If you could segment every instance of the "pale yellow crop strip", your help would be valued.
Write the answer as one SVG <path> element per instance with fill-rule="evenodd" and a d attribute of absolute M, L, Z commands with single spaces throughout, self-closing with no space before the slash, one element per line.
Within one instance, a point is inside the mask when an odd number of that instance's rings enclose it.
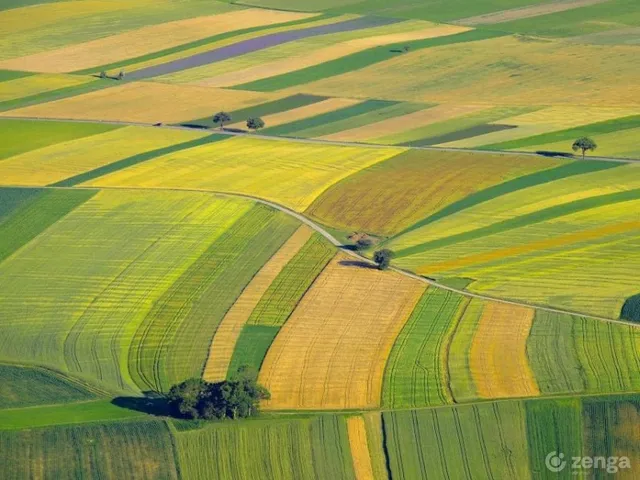
<path fill-rule="evenodd" d="M 0 82 L 0 102 L 39 94 L 50 91 L 79 85 L 90 82 L 92 79 L 89 77 L 67 75 L 47 74 L 42 75 L 35 75 L 8 81 Z"/>
<path fill-rule="evenodd" d="M 223 381 L 226 377 L 229 365 L 232 359 L 234 347 L 242 329 L 256 306 L 268 288 L 282 270 L 304 245 L 313 233 L 312 228 L 302 225 L 262 268 L 251 281 L 222 320 L 213 338 L 203 375 L 204 380 L 211 382 Z"/>
<path fill-rule="evenodd" d="M 311 17 L 316 14 L 309 14 L 258 9 L 245 9 L 220 14 L 170 22 L 145 27 L 132 31 L 70 46 L 0 62 L 0 68 L 40 72 L 49 72 L 58 73 L 75 71 L 112 63 L 129 58 L 133 58 L 200 39 L 236 30 L 298 20 Z"/>
<path fill-rule="evenodd" d="M 470 357 L 471 372 L 479 394 L 483 398 L 493 398 L 526 397 L 539 395 L 539 391 L 529 365 L 526 353 L 526 343 L 532 325 L 535 312 L 533 309 L 494 302 L 487 302 L 472 342 Z"/>
<path fill-rule="evenodd" d="M 352 416 L 347 419 L 347 423 L 348 435 L 356 480 L 373 480 L 374 476 L 368 444 L 366 426 L 362 416 Z"/>
<path fill-rule="evenodd" d="M 372 408 L 379 405 L 385 364 L 394 341 L 425 289 L 425 285 L 405 276 L 360 265 L 344 254 L 337 254 L 307 293 L 280 332 L 269 350 L 260 373 L 260 381 L 271 391 L 272 397 L 264 406 L 268 409 L 321 409 Z"/>

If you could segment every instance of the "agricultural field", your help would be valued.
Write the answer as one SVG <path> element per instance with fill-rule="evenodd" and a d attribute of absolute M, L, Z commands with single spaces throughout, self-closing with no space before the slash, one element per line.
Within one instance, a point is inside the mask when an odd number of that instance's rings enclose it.
<path fill-rule="evenodd" d="M 640 150 L 640 8 L 635 0 L 164 0 L 4 0 L 0 12 L 0 477 L 9 479 L 314 479 L 339 480 L 637 478 L 640 465 Z M 583 136 L 598 145 L 582 151 L 573 144 Z M 595 460 L 589 468 L 572 465 L 574 455 Z M 566 461 L 556 473 L 549 458 Z"/>

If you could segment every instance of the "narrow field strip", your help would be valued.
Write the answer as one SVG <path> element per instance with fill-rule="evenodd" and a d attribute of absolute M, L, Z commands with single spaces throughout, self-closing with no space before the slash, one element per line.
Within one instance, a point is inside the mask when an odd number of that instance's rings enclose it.
<path fill-rule="evenodd" d="M 227 370 L 227 376 L 236 372 L 242 367 L 248 367 L 255 371 L 259 371 L 269 348 L 280 330 L 280 326 L 273 326 L 246 324 L 240 333 L 235 345 L 229 366 Z"/>
<path fill-rule="evenodd" d="M 371 463 L 374 480 L 387 480 L 389 475 L 387 465 L 387 456 L 385 452 L 384 438 L 385 432 L 383 431 L 382 412 L 371 412 L 362 414 L 365 424 L 369 456 Z"/>
<path fill-rule="evenodd" d="M 33 75 L 12 80 L 0 82 L 0 106 L 5 102 L 18 99 L 25 97 L 30 97 L 52 91 L 82 85 L 92 81 L 92 78 L 79 76 L 67 75 L 42 74 L 40 75 Z"/>
<path fill-rule="evenodd" d="M 213 63 L 237 56 L 304 38 L 333 33 L 363 29 L 398 22 L 398 20 L 379 17 L 361 17 L 354 19 L 332 24 L 305 28 L 267 35 L 252 39 L 242 41 L 238 43 L 194 55 L 190 57 L 138 70 L 131 74 L 131 78 L 138 80 L 176 72 L 183 70 Z"/>
<path fill-rule="evenodd" d="M 485 306 L 472 342 L 470 364 L 473 378 L 481 398 L 499 398 L 536 396 L 540 393 L 529 364 L 526 353 L 526 344 L 533 321 L 535 311 L 531 309 L 492 302 L 488 302 Z"/>
<path fill-rule="evenodd" d="M 391 408 L 401 408 L 454 403 L 448 385 L 447 357 L 450 338 L 458 320 L 458 316 L 462 314 L 466 305 L 464 297 L 448 291 L 435 288 L 429 288 L 417 305 L 394 343 L 386 366 L 383 387 L 383 406 Z"/>
<path fill-rule="evenodd" d="M 385 273 L 361 265 L 343 254 L 338 254 L 316 281 L 277 336 L 265 359 L 260 375 L 260 382 L 270 390 L 273 398 L 264 404 L 266 409 L 311 409 L 370 408 L 379 405 L 385 363 L 395 339 L 425 288 L 421 283 L 394 273 Z"/>
<path fill-rule="evenodd" d="M 41 72 L 62 73 L 88 69 L 130 58 L 144 55 L 188 43 L 196 40 L 237 30 L 310 18 L 314 15 L 279 11 L 251 9 L 244 9 L 211 16 L 204 16 L 154 25 L 108 37 L 72 45 L 58 49 L 39 53 L 0 62 L 0 68 Z"/>
<path fill-rule="evenodd" d="M 233 355 L 234 348 L 242 330 L 256 306 L 272 283 L 291 259 L 297 254 L 313 234 L 313 230 L 306 226 L 301 226 L 280 248 L 252 279 L 221 321 L 212 340 L 208 358 L 204 368 L 203 377 L 206 381 L 215 382 L 224 380 L 227 376 L 227 371 Z"/>
<path fill-rule="evenodd" d="M 355 416 L 347 418 L 347 426 L 349 442 L 353 463 L 356 480 L 374 480 L 374 475 L 369 451 L 367 433 L 365 422 L 362 416 Z"/>
<path fill-rule="evenodd" d="M 10 70 L 4 70 L 0 69 L 0 82 L 4 82 L 13 80 L 26 77 L 33 75 L 33 72 L 26 72 Z"/>
<path fill-rule="evenodd" d="M 91 81 L 85 82 L 78 85 L 70 86 L 26 96 L 4 101 L 0 103 L 0 113 L 8 111 L 17 110 L 31 106 L 38 105 L 61 100 L 101 90 L 113 86 L 113 83 L 106 83 L 97 79 L 92 79 Z"/>
<path fill-rule="evenodd" d="M 16 210 L 35 197 L 43 193 L 43 189 L 29 188 L 22 188 L 0 187 L 0 224 Z"/>
<path fill-rule="evenodd" d="M 150 127 L 125 127 L 99 134 L 55 144 L 14 156 L 0 162 L 0 183 L 6 185 L 49 185 L 106 165 L 118 160 L 149 151 L 202 137 L 204 133 L 163 129 L 154 129 Z"/>

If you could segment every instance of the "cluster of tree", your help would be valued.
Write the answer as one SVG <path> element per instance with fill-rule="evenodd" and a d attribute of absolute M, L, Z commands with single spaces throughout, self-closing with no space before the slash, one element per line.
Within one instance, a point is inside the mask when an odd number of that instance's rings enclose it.
<path fill-rule="evenodd" d="M 125 73 L 124 71 L 120 71 L 117 76 L 113 77 L 109 77 L 109 76 L 106 71 L 101 71 L 99 77 L 102 79 L 111 78 L 119 80 L 123 80 L 125 77 Z"/>
<path fill-rule="evenodd" d="M 223 129 L 225 124 L 232 121 L 232 117 L 230 113 L 223 111 L 216 113 L 213 117 L 213 123 L 220 126 L 221 129 Z M 250 117 L 246 122 L 247 129 L 256 131 L 260 129 L 265 127 L 265 122 L 259 117 Z"/>
<path fill-rule="evenodd" d="M 382 249 L 375 252 L 373 258 L 374 262 L 378 265 L 379 270 L 386 270 L 390 265 L 392 257 L 393 259 L 394 254 L 391 250 L 387 249 Z"/>
<path fill-rule="evenodd" d="M 257 373 L 248 367 L 241 367 L 233 378 L 221 382 L 211 383 L 198 378 L 192 378 L 172 387 L 168 394 L 168 404 L 171 415 L 181 418 L 198 419 L 235 419 L 258 415 L 260 402 L 270 398 L 270 394 L 266 388 L 257 383 Z"/>

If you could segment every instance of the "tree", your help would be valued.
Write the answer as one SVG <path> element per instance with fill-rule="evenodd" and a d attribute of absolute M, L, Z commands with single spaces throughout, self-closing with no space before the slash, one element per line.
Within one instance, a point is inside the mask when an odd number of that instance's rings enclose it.
<path fill-rule="evenodd" d="M 405 45 L 403 48 L 404 53 L 408 53 L 409 52 L 411 47 L 409 45 Z"/>
<path fill-rule="evenodd" d="M 357 251 L 358 250 L 365 250 L 369 248 L 373 245 L 374 245 L 374 240 L 371 238 L 367 236 L 363 236 L 363 237 L 357 239 L 355 243 Z"/>
<path fill-rule="evenodd" d="M 117 80 L 123 80 L 125 77 L 125 73 L 124 71 L 120 71 L 117 78 L 119 79 Z"/>
<path fill-rule="evenodd" d="M 226 112 L 223 111 L 216 113 L 213 118 L 213 123 L 216 124 L 220 124 L 220 128 L 222 129 L 224 128 L 224 124 L 230 122 L 232 119 L 231 115 Z"/>
<path fill-rule="evenodd" d="M 387 249 L 383 249 L 375 252 L 373 258 L 375 262 L 380 270 L 384 270 L 388 268 L 392 259 L 394 254 L 391 250 Z"/>
<path fill-rule="evenodd" d="M 594 151 L 597 149 L 597 145 L 594 140 L 588 137 L 581 137 L 574 142 L 572 146 L 573 151 L 582 150 L 583 161 L 584 160 L 586 151 Z"/>
<path fill-rule="evenodd" d="M 257 117 L 252 117 L 247 120 L 246 125 L 248 129 L 256 131 L 262 128 L 264 128 L 265 124 L 265 123 L 261 118 Z"/>
<path fill-rule="evenodd" d="M 258 415 L 260 400 L 270 399 L 270 394 L 266 388 L 257 383 L 257 372 L 247 367 L 242 367 L 228 380 L 215 383 L 210 383 L 200 379 L 191 379 L 172 387 L 168 396 L 170 410 L 174 416 L 196 419 L 230 418 L 235 419 Z"/>
<path fill-rule="evenodd" d="M 102 79 L 106 79 L 107 77 L 107 75 L 106 71 L 101 71 L 99 77 Z"/>

